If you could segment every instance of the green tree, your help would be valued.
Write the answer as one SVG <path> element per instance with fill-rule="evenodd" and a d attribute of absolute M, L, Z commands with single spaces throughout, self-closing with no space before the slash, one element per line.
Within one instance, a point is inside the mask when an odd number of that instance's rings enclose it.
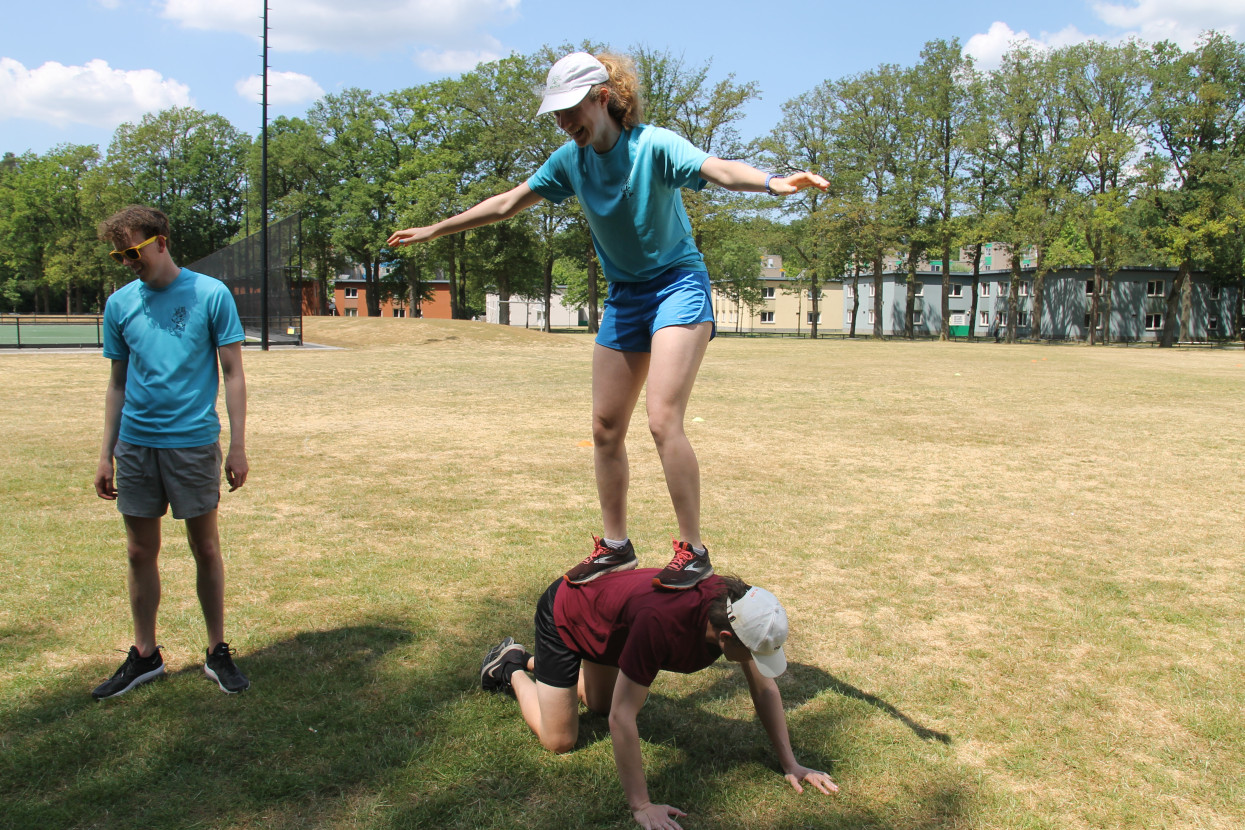
<path fill-rule="evenodd" d="M 234 128 L 225 117 L 190 108 L 175 108 L 144 116 L 138 124 L 122 124 L 114 133 L 107 159 L 111 189 L 109 199 L 115 208 L 128 203 L 143 203 L 160 209 L 170 217 L 175 257 L 182 261 L 192 261 L 216 251 L 235 237 L 243 225 L 246 161 L 250 146 L 250 137 Z"/>
<path fill-rule="evenodd" d="M 1146 233 L 1160 253 L 1178 268 L 1166 300 L 1160 346 L 1172 347 L 1181 331 L 1190 334 L 1192 308 L 1191 271 L 1208 266 L 1214 261 L 1217 250 L 1239 233 L 1242 225 L 1240 169 L 1245 151 L 1245 47 L 1221 34 L 1209 33 L 1192 52 L 1183 52 L 1171 43 L 1158 44 L 1153 51 L 1155 66 L 1150 99 L 1150 131 L 1151 153 L 1147 160 L 1145 194 L 1152 218 Z"/>

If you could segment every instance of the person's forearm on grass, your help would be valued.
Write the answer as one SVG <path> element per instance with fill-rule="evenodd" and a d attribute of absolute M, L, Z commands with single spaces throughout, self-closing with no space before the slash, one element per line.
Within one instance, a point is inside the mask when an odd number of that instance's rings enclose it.
<path fill-rule="evenodd" d="M 760 674 L 753 663 L 747 663 L 744 669 L 754 707 L 776 753 L 785 778 L 798 793 L 803 791 L 802 783 L 808 783 L 827 795 L 839 789 L 826 773 L 803 766 L 796 758 L 791 746 L 787 722 L 780 692 L 775 681 Z"/>
<path fill-rule="evenodd" d="M 619 776 L 629 807 L 636 822 L 646 828 L 679 827 L 673 816 L 685 815 L 682 811 L 668 805 L 655 805 L 650 801 L 643 769 L 640 739 L 638 734 L 637 715 L 647 696 L 648 689 L 636 683 L 620 672 L 616 681 L 609 719 L 613 749 Z"/>

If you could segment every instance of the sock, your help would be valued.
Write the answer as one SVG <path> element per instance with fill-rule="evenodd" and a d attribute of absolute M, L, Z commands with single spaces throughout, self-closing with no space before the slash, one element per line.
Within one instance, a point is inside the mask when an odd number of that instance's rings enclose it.
<path fill-rule="evenodd" d="M 614 540 L 606 538 L 603 538 L 603 542 L 612 549 L 616 550 L 620 550 L 627 544 L 628 540 L 627 537 L 620 541 L 621 540 Z"/>
<path fill-rule="evenodd" d="M 512 675 L 517 671 L 521 671 L 525 670 L 526 663 L 528 655 L 524 653 L 524 663 L 513 662 L 507 663 L 503 666 L 501 674 L 507 687 L 512 686 Z"/>
<path fill-rule="evenodd" d="M 698 556 L 702 556 L 707 554 L 707 547 L 703 546 L 698 547 L 696 546 L 692 546 L 692 552 Z"/>

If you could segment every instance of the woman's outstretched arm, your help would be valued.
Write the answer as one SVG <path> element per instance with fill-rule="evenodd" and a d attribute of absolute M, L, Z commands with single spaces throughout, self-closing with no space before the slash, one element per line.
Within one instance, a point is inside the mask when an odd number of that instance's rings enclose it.
<path fill-rule="evenodd" d="M 525 182 L 510 190 L 491 197 L 463 212 L 430 226 L 410 228 L 394 232 L 386 242 L 392 247 L 430 241 L 443 236 L 490 224 L 510 218 L 522 210 L 534 206 L 543 198 L 532 190 Z"/>

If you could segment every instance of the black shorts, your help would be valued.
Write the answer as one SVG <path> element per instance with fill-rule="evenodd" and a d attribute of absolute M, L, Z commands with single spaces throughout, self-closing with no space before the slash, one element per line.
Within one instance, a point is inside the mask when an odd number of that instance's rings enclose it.
<path fill-rule="evenodd" d="M 560 576 L 544 593 L 538 602 L 534 619 L 535 635 L 535 656 L 533 673 L 537 681 L 556 688 L 571 688 L 577 686 L 582 658 L 567 646 L 558 632 L 554 620 L 553 612 L 554 598 L 558 590 L 565 582 Z"/>

